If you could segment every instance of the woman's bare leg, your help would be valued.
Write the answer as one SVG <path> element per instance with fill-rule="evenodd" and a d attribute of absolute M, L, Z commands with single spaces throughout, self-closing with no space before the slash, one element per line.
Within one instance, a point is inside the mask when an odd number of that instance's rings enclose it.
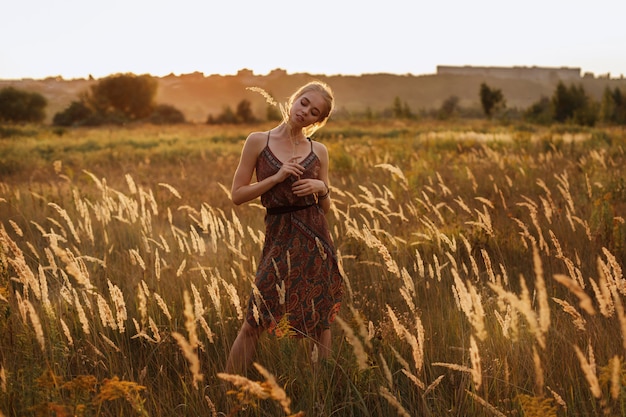
<path fill-rule="evenodd" d="M 226 363 L 225 372 L 231 374 L 244 374 L 252 361 L 256 353 L 258 341 L 262 331 L 261 328 L 256 328 L 252 326 L 245 320 L 232 346 Z"/>
<path fill-rule="evenodd" d="M 318 359 L 323 360 L 327 359 L 330 355 L 331 351 L 331 333 L 330 329 L 324 329 L 317 335 L 312 346 L 312 350 L 316 346 L 318 350 Z"/>

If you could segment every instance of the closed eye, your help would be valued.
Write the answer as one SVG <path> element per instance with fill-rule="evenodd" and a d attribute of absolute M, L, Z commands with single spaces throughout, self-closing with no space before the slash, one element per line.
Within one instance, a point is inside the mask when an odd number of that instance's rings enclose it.
<path fill-rule="evenodd" d="M 306 98 L 303 98 L 301 101 L 301 105 L 304 107 L 308 107 L 310 105 L 310 101 Z M 316 108 L 312 108 L 311 110 L 311 114 L 316 117 L 320 115 L 321 114 L 320 110 Z"/>

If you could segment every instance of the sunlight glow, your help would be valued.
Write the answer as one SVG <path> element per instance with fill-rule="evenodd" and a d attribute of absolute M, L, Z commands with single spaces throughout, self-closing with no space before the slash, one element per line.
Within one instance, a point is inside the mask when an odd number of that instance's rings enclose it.
<path fill-rule="evenodd" d="M 543 2 L 530 0 L 515 6 L 493 0 L 437 2 L 386 1 L 384 7 L 371 0 L 336 2 L 320 0 L 311 5 L 278 0 L 270 4 L 251 0 L 215 3 L 195 0 L 182 0 L 176 3 L 144 0 L 85 3 L 77 0 L 57 2 L 25 0 L 0 4 L 0 15 L 19 17 L 5 20 L 0 28 L 0 78 L 41 78 L 60 75 L 67 78 L 101 77 L 119 72 L 148 73 L 158 76 L 199 72 L 206 74 L 234 74 L 245 68 L 263 75 L 279 67 L 290 73 L 304 72 L 331 75 L 355 75 L 367 73 L 423 74 L 434 73 L 438 65 L 581 67 L 583 71 L 616 76 L 626 73 L 626 56 L 623 52 L 626 36 L 620 17 L 626 12 L 626 4 L 612 0 L 598 0 L 591 6 L 580 1 Z"/>

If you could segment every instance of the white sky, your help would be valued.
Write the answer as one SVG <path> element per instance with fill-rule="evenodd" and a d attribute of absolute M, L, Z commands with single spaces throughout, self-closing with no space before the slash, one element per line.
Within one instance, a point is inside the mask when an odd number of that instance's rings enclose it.
<path fill-rule="evenodd" d="M 304 72 L 329 75 L 344 74 L 389 73 L 418 75 L 435 73 L 437 65 L 580 67 L 583 73 L 626 75 L 626 0 L 474 0 L 379 0 L 174 0 L 0 0 L 0 79 L 41 78 L 60 75 L 67 79 L 105 76 L 125 72 L 156 75 L 183 74 L 198 71 L 206 74 L 234 74 L 245 67 L 261 75 L 279 67 L 290 73 Z"/>

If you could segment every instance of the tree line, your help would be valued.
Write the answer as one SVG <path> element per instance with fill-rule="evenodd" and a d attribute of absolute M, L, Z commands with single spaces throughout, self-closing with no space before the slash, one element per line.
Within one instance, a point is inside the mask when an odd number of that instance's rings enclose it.
<path fill-rule="evenodd" d="M 422 117 L 430 117 L 444 120 L 459 117 L 480 117 L 504 119 L 520 119 L 530 123 L 542 124 L 563 123 L 592 126 L 597 123 L 626 125 L 626 94 L 618 88 L 606 88 L 599 102 L 590 97 L 581 85 L 559 82 L 551 97 L 544 96 L 524 110 L 508 109 L 503 92 L 482 82 L 478 92 L 482 113 L 478 113 L 473 109 L 461 109 L 459 97 L 451 96 L 444 100 L 439 108 L 417 114 L 400 97 L 396 97 L 390 107 L 377 113 L 369 108 L 361 115 L 342 115 L 350 118 L 381 119 L 414 119 Z M 157 124 L 185 123 L 184 114 L 172 105 L 155 103 L 157 81 L 149 75 L 117 74 L 103 79 L 83 93 L 66 108 L 54 115 L 52 123 L 56 126 L 95 126 L 109 124 L 122 124 L 135 121 Z M 0 90 L 0 122 L 25 123 L 40 123 L 44 120 L 47 101 L 41 94 L 24 91 L 11 87 Z M 268 104 L 264 118 L 259 118 L 253 114 L 251 101 L 243 99 L 234 109 L 229 106 L 224 106 L 221 113 L 207 115 L 206 124 L 231 124 L 254 123 L 260 120 L 280 120 L 282 116 L 276 107 Z"/>
<path fill-rule="evenodd" d="M 593 126 L 599 122 L 610 125 L 626 125 L 626 94 L 618 88 L 611 89 L 607 86 L 599 103 L 588 95 L 582 85 L 573 84 L 567 85 L 561 81 L 557 85 L 551 97 L 542 96 L 539 100 L 521 112 L 520 118 L 527 122 L 539 124 L 565 123 L 586 126 Z M 496 116 L 503 117 L 507 116 L 506 100 L 501 90 L 489 87 L 486 83 L 482 83 L 479 92 L 480 101 L 484 115 L 488 118 Z"/>
<path fill-rule="evenodd" d="M 95 126 L 111 124 L 122 124 L 130 122 L 147 122 L 155 124 L 173 124 L 186 122 L 183 112 L 171 105 L 154 103 L 157 90 L 157 81 L 149 75 L 117 74 L 103 79 L 81 94 L 64 109 L 53 116 L 52 125 L 57 126 Z M 45 108 L 48 102 L 40 93 L 33 93 L 9 87 L 0 90 L 0 122 L 23 123 L 41 123 L 45 118 Z M 225 106 L 219 115 L 208 114 L 206 124 L 230 124 L 253 123 L 260 121 L 253 113 L 251 101 L 241 100 L 234 111 L 230 106 Z M 280 120 L 282 116 L 276 107 L 269 105 L 265 115 L 266 120 Z"/>
<path fill-rule="evenodd" d="M 103 79 L 86 91 L 82 93 L 64 109 L 53 116 L 52 124 L 56 126 L 96 126 L 108 124 L 121 124 L 137 121 L 142 121 L 158 124 L 172 124 L 185 122 L 185 118 L 182 112 L 170 104 L 159 104 L 155 102 L 157 83 L 155 79 L 149 75 L 117 74 Z M 42 122 L 45 117 L 46 100 L 40 93 L 32 93 L 10 87 L 0 90 L 0 122 L 11 122 L 15 123 L 30 122 Z"/>
<path fill-rule="evenodd" d="M 155 103 L 155 97 L 157 90 L 157 81 L 149 75 L 118 74 L 101 80 L 69 105 L 66 109 L 54 115 L 53 124 L 59 126 L 96 126 L 106 124 L 120 124 L 137 121 L 144 121 L 156 124 L 172 124 L 186 122 L 183 113 L 172 105 Z"/>

